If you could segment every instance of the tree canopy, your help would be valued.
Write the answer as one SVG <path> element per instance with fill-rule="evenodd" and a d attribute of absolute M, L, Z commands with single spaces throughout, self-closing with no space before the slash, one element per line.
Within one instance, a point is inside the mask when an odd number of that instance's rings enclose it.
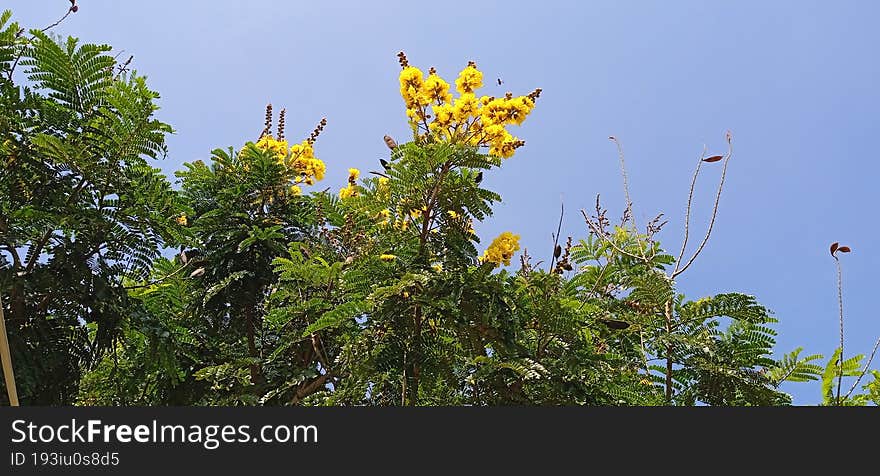
<path fill-rule="evenodd" d="M 694 298 L 683 295 L 676 285 L 709 241 L 733 148 L 729 133 L 724 154 L 699 157 L 693 179 L 713 174 L 719 182 L 712 219 L 697 241 L 689 243 L 690 227 L 677 255 L 665 251 L 656 237 L 664 225 L 662 216 L 639 226 L 632 211 L 622 153 L 625 213 L 613 223 L 597 197 L 594 211 L 581 210 L 583 237 L 554 236 L 549 261 L 537 260 L 521 248 L 516 230 L 481 239 L 473 224 L 489 219 L 501 196 L 483 186 L 482 177 L 505 165 L 526 142 L 512 133 L 540 103 L 541 89 L 502 97 L 480 96 L 484 74 L 470 61 L 451 84 L 432 68 L 425 73 L 400 52 L 400 92 L 412 136 L 400 142 L 386 135 L 388 153 L 369 174 L 351 168 L 345 186 L 318 188 L 328 167 L 320 157 L 320 136 L 328 120 L 316 118 L 316 129 L 288 142 L 284 115 L 267 106 L 263 133 L 244 144 L 223 144 L 205 161 L 186 163 L 174 183 L 155 166 L 166 154 L 165 138 L 173 129 L 157 118 L 157 95 L 143 77 L 115 59 L 108 45 L 85 44 L 35 28 L 26 33 L 6 11 L 0 20 L 0 293 L 20 400 L 27 405 L 682 405 L 770 406 L 792 403 L 781 383 L 817 381 L 823 405 L 864 405 L 880 403 L 880 371 L 870 369 L 873 355 L 843 355 L 843 341 L 829 358 L 797 349 L 776 358 L 776 317 L 750 292 L 726 292 Z M 850 249 L 835 243 L 830 252 L 841 273 L 839 257 Z M 691 227 L 692 183 L 685 221 Z"/>

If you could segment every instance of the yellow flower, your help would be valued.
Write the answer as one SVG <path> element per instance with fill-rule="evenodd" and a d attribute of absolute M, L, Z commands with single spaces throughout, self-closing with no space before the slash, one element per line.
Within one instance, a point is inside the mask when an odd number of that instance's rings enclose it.
<path fill-rule="evenodd" d="M 286 140 L 276 140 L 272 135 L 264 135 L 255 144 L 258 149 L 271 152 L 277 157 L 279 161 L 284 159 L 287 154 L 288 144 Z"/>
<path fill-rule="evenodd" d="M 489 155 L 496 156 L 494 157 L 508 158 L 514 155 L 516 148 L 521 144 L 518 139 L 505 132 L 506 136 L 500 143 L 493 143 L 490 148 Z"/>
<path fill-rule="evenodd" d="M 510 113 L 513 123 L 520 126 L 524 121 L 530 112 L 534 109 L 535 105 L 534 101 L 530 98 L 526 96 L 523 96 L 507 101 L 510 108 Z"/>
<path fill-rule="evenodd" d="M 469 120 L 470 118 L 478 115 L 479 104 L 474 94 L 472 93 L 464 93 L 454 101 L 453 112 L 453 118 L 458 123 L 463 123 Z"/>
<path fill-rule="evenodd" d="M 420 218 L 422 214 L 422 210 L 418 209 L 412 209 L 410 212 L 410 216 L 414 219 L 418 219 Z"/>
<path fill-rule="evenodd" d="M 448 210 L 447 213 L 452 219 L 457 219 L 459 216 L 459 214 L 453 210 Z"/>
<path fill-rule="evenodd" d="M 376 216 L 376 218 L 381 218 L 382 220 L 379 225 L 386 225 L 390 223 L 390 219 L 391 213 L 389 209 L 384 209 L 379 212 Z"/>
<path fill-rule="evenodd" d="M 430 74 L 429 76 L 422 86 L 420 93 L 420 104 L 425 105 L 430 104 L 436 101 L 443 102 L 451 102 L 452 96 L 449 92 L 450 85 L 436 74 Z"/>
<path fill-rule="evenodd" d="M 360 172 L 358 169 L 354 168 L 349 168 L 349 173 L 348 180 L 349 182 L 353 182 L 357 180 L 359 176 Z"/>
<path fill-rule="evenodd" d="M 348 186 L 340 189 L 339 194 L 339 199 L 346 199 L 352 197 L 357 196 L 357 191 L 355 187 L 350 183 Z"/>
<path fill-rule="evenodd" d="M 421 93 L 424 83 L 424 77 L 422 71 L 415 67 L 409 66 L 403 69 L 399 75 L 400 89 L 401 95 L 405 102 L 407 109 L 413 109 L 420 105 L 425 105 L 420 102 Z"/>
<path fill-rule="evenodd" d="M 378 180 L 377 190 L 381 193 L 387 192 L 389 187 L 390 181 L 390 179 L 386 177 L 379 177 Z"/>
<path fill-rule="evenodd" d="M 302 194 L 302 192 L 301 188 L 295 185 L 294 185 L 290 187 L 289 190 L 292 195 L 298 196 Z"/>
<path fill-rule="evenodd" d="M 321 180 L 324 178 L 326 170 L 326 165 L 321 160 L 314 158 L 300 157 L 295 159 L 291 166 L 291 167 L 295 173 L 301 176 L 306 183 L 313 184 L 308 179 L 313 178 L 317 180 Z"/>
<path fill-rule="evenodd" d="M 392 261 L 396 259 L 396 256 L 391 254 L 383 254 L 379 257 L 381 261 L 388 262 Z"/>
<path fill-rule="evenodd" d="M 482 87 L 483 74 L 472 64 L 470 64 L 461 71 L 458 78 L 455 82 L 457 91 L 463 95 L 467 93 L 473 93 L 474 90 Z"/>
<path fill-rule="evenodd" d="M 515 252 L 520 249 L 519 242 L 520 236 L 509 232 L 504 232 L 497 236 L 493 241 L 480 259 L 481 261 L 494 263 L 496 267 L 502 264 L 506 265 L 510 265 L 510 261 Z"/>
<path fill-rule="evenodd" d="M 437 124 L 437 126 L 445 128 L 450 126 L 452 122 L 453 118 L 453 107 L 448 104 L 443 104 L 432 107 L 435 117 L 432 125 Z"/>
<path fill-rule="evenodd" d="M 432 264 L 432 269 L 437 272 L 441 272 L 443 271 L 443 267 L 442 264 L 438 263 L 437 263 L 433 265 Z"/>
<path fill-rule="evenodd" d="M 495 98 L 486 103 L 481 109 L 481 120 L 484 126 L 496 124 L 503 125 L 510 120 L 511 116 L 508 104 L 508 100 L 505 98 Z"/>
<path fill-rule="evenodd" d="M 183 226 L 187 226 L 188 222 L 187 217 L 185 214 L 181 214 L 180 216 L 176 217 L 176 221 L 179 225 Z"/>

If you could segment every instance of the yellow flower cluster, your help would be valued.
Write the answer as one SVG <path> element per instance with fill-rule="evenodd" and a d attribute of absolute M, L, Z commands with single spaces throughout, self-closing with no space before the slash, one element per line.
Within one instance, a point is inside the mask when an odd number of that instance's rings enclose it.
<path fill-rule="evenodd" d="M 357 196 L 358 194 L 357 190 L 355 185 L 350 183 L 345 187 L 341 188 L 339 191 L 339 199 L 345 199 Z"/>
<path fill-rule="evenodd" d="M 349 168 L 348 185 L 345 187 L 340 189 L 339 193 L 339 197 L 342 199 L 353 197 L 358 195 L 356 181 L 360 174 L 359 170 L 355 168 Z"/>
<path fill-rule="evenodd" d="M 275 138 L 271 135 L 265 134 L 254 144 L 258 149 L 270 152 L 275 156 L 279 163 L 286 167 L 293 181 L 298 184 L 303 183 L 310 185 L 324 178 L 327 169 L 323 162 L 315 157 L 313 145 L 310 139 L 305 140 L 300 143 L 289 146 L 286 140 Z"/>
<path fill-rule="evenodd" d="M 515 252 L 520 249 L 519 242 L 520 236 L 509 232 L 504 232 L 497 237 L 493 241 L 480 259 L 481 261 L 494 263 L 497 267 L 502 264 L 506 265 L 510 265 L 510 261 Z"/>
<path fill-rule="evenodd" d="M 380 256 L 380 260 L 383 261 L 387 262 L 394 261 L 396 258 L 396 256 L 391 254 L 383 254 L 381 255 Z"/>
<path fill-rule="evenodd" d="M 525 142 L 507 132 L 506 125 L 521 125 L 534 107 L 541 90 L 537 89 L 528 95 L 515 97 L 510 93 L 500 98 L 486 96 L 476 97 L 475 90 L 483 86 L 483 73 L 478 70 L 475 63 L 471 62 L 460 73 L 455 82 L 459 97 L 454 99 L 449 91 L 450 85 L 436 74 L 432 67 L 426 79 L 420 69 L 409 65 L 403 52 L 398 54 L 402 68 L 399 78 L 401 95 L 406 106 L 406 114 L 415 133 L 422 131 L 424 138 L 480 147 L 489 147 L 489 155 L 508 159 Z"/>
<path fill-rule="evenodd" d="M 187 216 L 182 213 L 175 219 L 177 223 L 178 224 L 182 226 L 187 226 L 188 222 Z"/>

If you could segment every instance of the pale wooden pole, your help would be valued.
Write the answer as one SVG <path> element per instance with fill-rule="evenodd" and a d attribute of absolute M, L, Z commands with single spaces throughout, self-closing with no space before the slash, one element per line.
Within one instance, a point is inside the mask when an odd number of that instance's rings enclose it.
<path fill-rule="evenodd" d="M 8 396 L 11 406 L 19 406 L 18 398 L 12 364 L 10 348 L 8 341 L 2 302 L 2 296 L 0 296 L 0 360 L 2 360 L 2 367 Z"/>

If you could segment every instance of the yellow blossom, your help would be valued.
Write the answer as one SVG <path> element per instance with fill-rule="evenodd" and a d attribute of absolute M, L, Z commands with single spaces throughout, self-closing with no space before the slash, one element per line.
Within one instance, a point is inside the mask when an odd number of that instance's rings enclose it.
<path fill-rule="evenodd" d="M 420 209 L 413 209 L 411 210 L 410 211 L 410 216 L 414 219 L 418 219 L 420 218 L 422 214 L 422 210 Z"/>
<path fill-rule="evenodd" d="M 425 105 L 437 102 L 451 102 L 452 96 L 449 92 L 449 84 L 436 74 L 430 74 L 428 78 L 425 81 L 420 92 L 420 103 Z"/>
<path fill-rule="evenodd" d="M 424 77 L 422 71 L 415 67 L 407 66 L 401 72 L 399 76 L 400 88 L 400 92 L 405 102 L 408 109 L 414 109 L 416 106 L 428 104 L 426 103 L 421 103 L 421 93 L 424 83 Z"/>
<path fill-rule="evenodd" d="M 357 191 L 355 187 L 351 183 L 349 185 L 340 189 L 339 194 L 339 199 L 346 199 L 352 197 L 357 196 Z"/>
<path fill-rule="evenodd" d="M 461 124 L 478 115 L 478 111 L 479 105 L 474 93 L 464 93 L 454 101 L 452 116 L 457 123 Z"/>
<path fill-rule="evenodd" d="M 276 140 L 272 135 L 264 135 L 255 144 L 258 149 L 272 152 L 281 161 L 287 154 L 288 144 L 286 140 Z"/>
<path fill-rule="evenodd" d="M 504 232 L 497 236 L 484 253 L 480 260 L 484 262 L 490 262 L 498 266 L 502 264 L 506 265 L 510 265 L 510 261 L 515 252 L 520 249 L 519 242 L 520 236 L 509 232 Z"/>
<path fill-rule="evenodd" d="M 390 219 L 391 213 L 389 209 L 384 209 L 379 212 L 376 216 L 376 218 L 381 218 L 382 220 L 379 225 L 386 225 L 390 223 Z"/>
<path fill-rule="evenodd" d="M 463 95 L 467 93 L 473 93 L 474 90 L 482 87 L 483 74 L 472 64 L 470 64 L 461 71 L 458 78 L 455 82 L 457 91 Z"/>
<path fill-rule="evenodd" d="M 383 261 L 388 262 L 392 261 L 396 259 L 396 256 L 391 254 L 383 254 L 378 258 Z"/>
<path fill-rule="evenodd" d="M 435 118 L 433 123 L 440 127 L 446 128 L 450 126 L 453 120 L 453 107 L 449 104 L 442 104 L 442 105 L 433 106 L 433 110 Z"/>
<path fill-rule="evenodd" d="M 452 219 L 457 219 L 459 216 L 459 214 L 453 210 L 448 210 L 447 213 Z"/>
<path fill-rule="evenodd" d="M 298 196 L 302 194 L 302 190 L 301 189 L 299 186 L 294 185 L 290 187 L 289 190 L 292 195 Z"/>
<path fill-rule="evenodd" d="M 386 177 L 379 177 L 378 180 L 377 191 L 381 192 L 379 193 L 384 193 L 388 191 L 390 183 L 390 179 Z"/>
<path fill-rule="evenodd" d="M 359 170 L 355 168 L 349 168 L 348 172 L 349 172 L 348 180 L 349 182 L 353 182 L 357 180 L 360 174 Z"/>
<path fill-rule="evenodd" d="M 437 272 L 441 272 L 443 271 L 443 267 L 441 263 L 437 263 L 432 265 L 432 269 Z"/>
<path fill-rule="evenodd" d="M 176 219 L 175 219 L 178 225 L 185 226 L 188 224 L 188 220 L 186 215 L 184 214 L 179 215 L 181 216 L 176 217 Z"/>

